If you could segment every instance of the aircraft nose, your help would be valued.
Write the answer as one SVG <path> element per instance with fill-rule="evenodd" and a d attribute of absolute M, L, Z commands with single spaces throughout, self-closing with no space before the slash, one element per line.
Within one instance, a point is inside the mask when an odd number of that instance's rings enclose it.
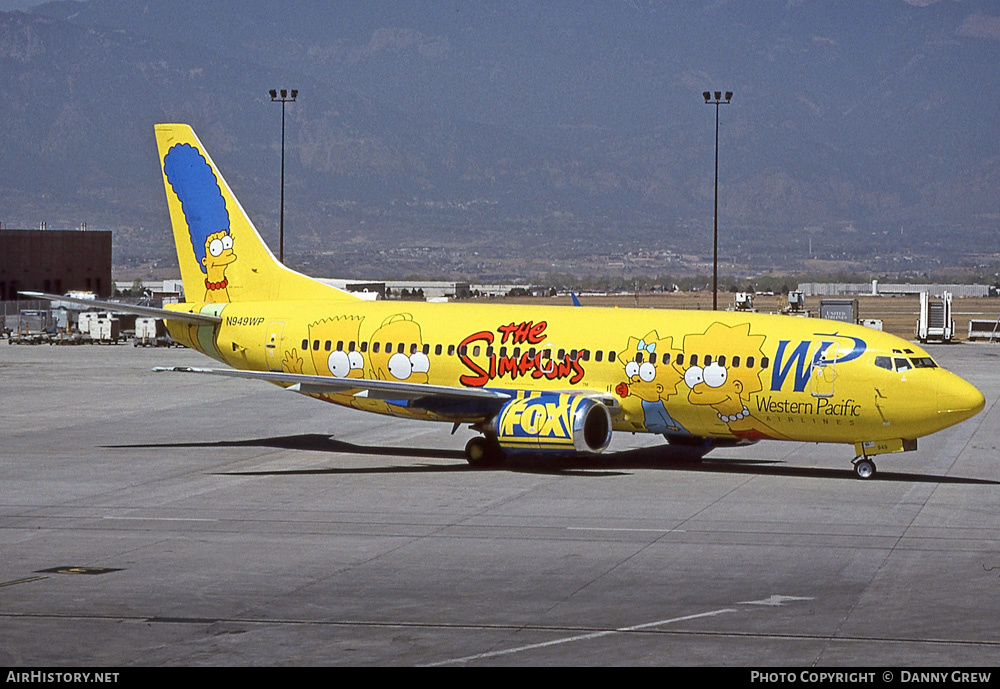
<path fill-rule="evenodd" d="M 954 419 L 954 423 L 970 418 L 982 411 L 985 406 L 985 399 L 982 393 L 972 385 L 958 376 L 952 376 L 939 387 L 937 397 L 939 414 L 946 414 Z"/>

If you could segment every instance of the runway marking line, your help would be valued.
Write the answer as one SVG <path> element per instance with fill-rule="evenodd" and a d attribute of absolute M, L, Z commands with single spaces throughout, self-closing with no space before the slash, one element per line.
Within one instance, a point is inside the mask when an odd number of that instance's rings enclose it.
<path fill-rule="evenodd" d="M 638 631 L 680 622 L 738 612 L 737 608 L 721 608 L 721 609 L 630 626 L 558 639 L 501 650 L 482 653 L 438 662 L 427 665 L 429 667 L 462 663 L 501 656 L 579 641 L 594 639 L 621 633 Z M 758 605 L 778 607 L 787 602 L 795 601 L 812 600 L 808 597 L 801 597 L 774 595 L 766 599 L 740 602 L 736 605 Z"/>

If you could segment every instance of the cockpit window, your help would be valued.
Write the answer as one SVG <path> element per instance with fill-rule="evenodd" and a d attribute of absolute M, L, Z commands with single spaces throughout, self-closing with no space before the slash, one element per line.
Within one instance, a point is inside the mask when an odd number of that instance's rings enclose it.
<path fill-rule="evenodd" d="M 929 357 L 912 357 L 910 360 L 915 368 L 937 368 L 936 363 Z"/>
<path fill-rule="evenodd" d="M 912 366 L 908 360 L 904 358 L 898 357 L 893 359 L 894 361 L 897 372 L 900 372 L 908 370 L 912 368 Z"/>
<path fill-rule="evenodd" d="M 876 366 L 890 371 L 892 370 L 892 365 L 891 358 L 887 356 L 877 356 L 874 362 Z"/>

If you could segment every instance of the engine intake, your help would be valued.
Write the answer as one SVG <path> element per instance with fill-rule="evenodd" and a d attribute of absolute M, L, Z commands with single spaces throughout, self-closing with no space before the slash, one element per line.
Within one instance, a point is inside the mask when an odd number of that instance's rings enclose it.
<path fill-rule="evenodd" d="M 611 414 L 606 406 L 593 398 L 565 393 L 541 393 L 533 396 L 515 398 L 507 403 L 501 410 L 494 421 L 493 428 L 500 446 L 509 451 L 544 452 L 573 452 L 600 453 L 609 445 L 612 433 Z"/>

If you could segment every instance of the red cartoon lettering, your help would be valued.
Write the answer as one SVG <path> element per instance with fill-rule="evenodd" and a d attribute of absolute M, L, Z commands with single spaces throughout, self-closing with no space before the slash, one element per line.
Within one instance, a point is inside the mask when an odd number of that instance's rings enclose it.
<path fill-rule="evenodd" d="M 543 350 L 533 354 L 507 355 L 499 356 L 493 353 L 491 346 L 495 339 L 491 331 L 480 331 L 465 338 L 458 347 L 459 360 L 473 373 L 460 376 L 460 383 L 472 387 L 482 387 L 499 378 L 507 377 L 512 380 L 529 375 L 536 379 L 558 380 L 568 378 L 571 385 L 582 381 L 585 372 L 579 356 L 565 356 L 561 362 L 548 357 L 543 357 Z M 498 326 L 497 331 L 501 337 L 501 345 L 511 340 L 513 344 L 538 344 L 546 339 L 545 331 L 547 324 L 544 320 L 537 323 L 529 321 Z M 468 347 L 474 343 L 484 343 L 487 347 L 488 369 L 472 359 Z"/>

